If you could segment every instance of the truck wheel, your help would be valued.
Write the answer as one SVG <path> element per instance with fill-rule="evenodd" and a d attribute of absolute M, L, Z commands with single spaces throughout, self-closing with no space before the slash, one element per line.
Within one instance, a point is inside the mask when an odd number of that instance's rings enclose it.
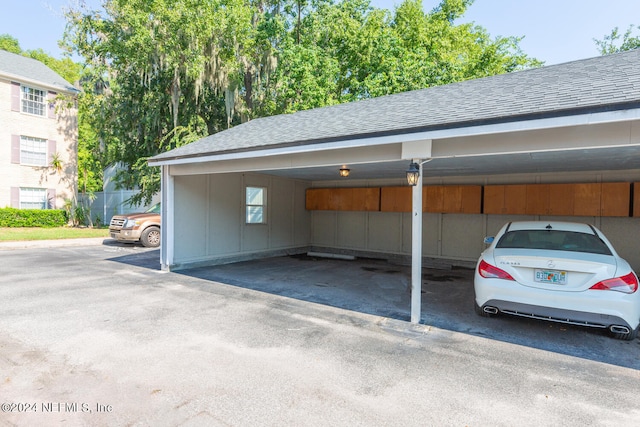
<path fill-rule="evenodd" d="M 140 240 L 143 246 L 148 247 L 156 247 L 160 246 L 161 235 L 160 232 L 160 227 L 152 226 L 145 229 L 141 235 Z"/>

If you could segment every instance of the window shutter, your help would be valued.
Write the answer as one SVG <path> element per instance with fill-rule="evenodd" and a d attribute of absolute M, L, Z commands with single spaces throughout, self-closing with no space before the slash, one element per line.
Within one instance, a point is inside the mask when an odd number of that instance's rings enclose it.
<path fill-rule="evenodd" d="M 56 190 L 54 189 L 47 189 L 47 208 L 50 209 L 56 209 Z"/>
<path fill-rule="evenodd" d="M 19 111 L 21 110 L 20 106 L 21 102 L 20 95 L 20 83 L 15 82 L 11 82 L 11 110 L 14 111 Z"/>
<path fill-rule="evenodd" d="M 48 94 L 47 98 L 48 104 L 48 116 L 51 120 L 56 118 L 55 109 L 55 98 L 57 94 L 56 92 L 49 91 Z"/>
<path fill-rule="evenodd" d="M 11 135 L 11 163 L 18 164 L 20 164 L 20 136 L 18 135 Z"/>
<path fill-rule="evenodd" d="M 47 140 L 47 159 L 49 167 L 52 164 L 53 158 L 56 152 L 57 148 L 57 144 L 55 140 Z"/>
<path fill-rule="evenodd" d="M 11 187 L 11 207 L 16 208 L 20 208 L 20 188 L 18 187 Z"/>

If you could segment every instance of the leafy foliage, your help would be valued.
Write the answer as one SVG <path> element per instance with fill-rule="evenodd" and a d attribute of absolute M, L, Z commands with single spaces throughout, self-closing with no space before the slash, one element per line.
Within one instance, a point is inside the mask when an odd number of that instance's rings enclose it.
<path fill-rule="evenodd" d="M 86 89 L 78 98 L 78 191 L 84 194 L 103 190 L 103 170 L 107 163 L 105 161 L 105 150 L 96 130 L 100 128 L 99 117 L 96 113 L 100 108 L 100 102 L 99 95 Z"/>
<path fill-rule="evenodd" d="M 0 50 L 4 50 L 13 53 L 17 54 L 21 54 L 22 50 L 17 39 L 7 34 L 0 34 Z"/>
<path fill-rule="evenodd" d="M 624 34 L 620 34 L 618 27 L 614 28 L 609 35 L 605 35 L 602 40 L 594 40 L 599 50 L 601 55 L 605 55 L 619 52 L 632 50 L 640 47 L 640 36 L 633 34 L 635 30 L 640 30 L 640 26 L 630 26 Z"/>
<path fill-rule="evenodd" d="M 438 85 L 542 65 L 521 51 L 516 37 L 498 37 L 494 39 L 479 25 L 455 23 L 465 12 L 473 0 L 443 0 L 430 13 L 425 13 L 420 0 L 406 0 L 392 12 L 372 7 L 367 0 L 132 0 L 105 0 L 103 12 L 85 8 L 69 10 L 65 44 L 84 58 L 92 73 L 85 76 L 86 104 L 80 103 L 81 118 L 92 123 L 79 129 L 88 156 L 81 155 L 88 181 L 92 171 L 88 158 L 104 152 L 103 164 L 121 163 L 126 167 L 117 175 L 120 186 L 127 188 L 139 187 L 143 191 L 132 203 L 148 202 L 161 185 L 157 168 L 148 168 L 146 158 L 256 117 L 291 112 Z"/>
<path fill-rule="evenodd" d="M 45 209 L 47 210 L 34 209 L 0 208 L 0 227 L 59 227 L 67 224 L 68 218 L 67 213 L 63 210 Z"/>
<path fill-rule="evenodd" d="M 211 1 L 184 0 L 180 1 L 112 0 L 105 3 L 108 18 L 104 18 L 97 12 L 68 11 L 70 25 L 65 38 L 82 55 L 93 70 L 93 81 L 103 88 L 95 97 L 90 113 L 96 120 L 96 138 L 105 144 L 107 162 L 124 164 L 126 168 L 118 176 L 121 186 L 127 188 L 143 185 L 143 174 L 150 170 L 140 166 L 140 160 L 226 128 L 235 123 L 233 114 L 236 110 L 236 94 L 244 79 L 239 70 L 249 68 L 250 60 L 242 60 L 240 53 L 248 52 L 255 44 L 249 35 L 253 16 L 251 6 L 239 0 Z M 136 204 L 149 199 L 159 189 L 159 177 L 156 170 L 155 177 L 144 176 L 145 184 L 140 198 L 133 200 Z"/>

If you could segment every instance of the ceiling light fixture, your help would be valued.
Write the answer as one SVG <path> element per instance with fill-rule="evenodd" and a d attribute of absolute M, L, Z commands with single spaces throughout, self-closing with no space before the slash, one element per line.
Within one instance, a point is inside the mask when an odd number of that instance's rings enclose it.
<path fill-rule="evenodd" d="M 343 167 L 339 169 L 339 173 L 341 177 L 348 177 L 350 172 L 350 169 L 346 168 L 347 167 Z"/>

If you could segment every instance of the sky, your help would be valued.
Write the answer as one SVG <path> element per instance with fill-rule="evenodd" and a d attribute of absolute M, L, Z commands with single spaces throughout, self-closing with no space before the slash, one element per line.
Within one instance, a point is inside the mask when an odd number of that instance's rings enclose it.
<path fill-rule="evenodd" d="M 472 22 L 483 27 L 493 36 L 512 36 L 525 37 L 519 44 L 525 53 L 550 65 L 599 55 L 594 39 L 601 39 L 617 26 L 623 33 L 631 25 L 640 25 L 640 0 L 476 0 L 457 23 Z M 56 44 L 64 32 L 65 22 L 62 12 L 63 7 L 76 4 L 78 0 L 0 0 L 0 34 L 8 34 L 18 39 L 23 50 L 42 48 L 46 52 L 55 57 L 61 57 L 62 53 Z M 374 7 L 393 9 L 401 0 L 371 0 Z M 429 11 L 439 4 L 439 0 L 423 0 L 424 10 Z M 102 0 L 87 0 L 88 4 L 99 5 Z"/>

